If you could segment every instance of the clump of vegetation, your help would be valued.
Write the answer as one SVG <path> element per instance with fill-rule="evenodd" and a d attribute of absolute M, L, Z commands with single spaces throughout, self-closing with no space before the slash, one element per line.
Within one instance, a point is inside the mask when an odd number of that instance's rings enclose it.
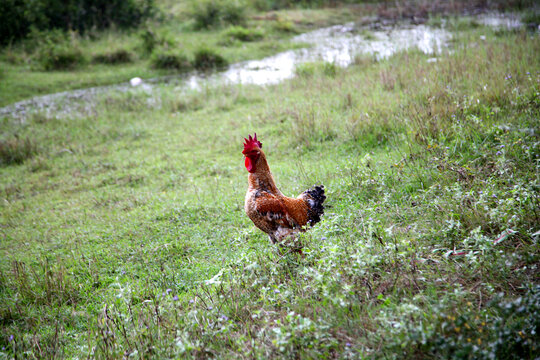
<path fill-rule="evenodd" d="M 317 74 L 321 74 L 325 76 L 331 77 L 335 76 L 338 70 L 338 66 L 334 63 L 326 62 L 308 62 L 301 64 L 297 65 L 295 69 L 295 74 L 299 77 L 309 78 Z"/>
<path fill-rule="evenodd" d="M 539 25 L 540 25 L 540 11 L 537 10 L 539 9 L 536 9 L 525 12 L 522 17 L 522 22 L 527 25 L 527 26 L 533 30 L 537 30 Z"/>
<path fill-rule="evenodd" d="M 204 47 L 197 50 L 194 55 L 193 65 L 196 69 L 204 71 L 214 69 L 221 69 L 225 68 L 228 64 L 227 60 L 211 48 Z"/>
<path fill-rule="evenodd" d="M 166 33 L 158 33 L 151 29 L 146 29 L 141 31 L 139 35 L 140 41 L 140 48 L 143 54 L 148 55 L 152 54 L 157 47 L 170 48 L 174 48 L 175 44 L 174 40 Z"/>
<path fill-rule="evenodd" d="M 76 47 L 71 47 L 69 44 L 65 43 L 64 44 L 48 45 L 41 48 L 37 59 L 42 68 L 47 71 L 58 70 L 72 70 L 84 63 L 85 59 L 81 50 Z"/>
<path fill-rule="evenodd" d="M 21 164 L 27 159 L 32 157 L 38 153 L 38 146 L 32 138 L 28 137 L 24 137 L 22 138 L 16 136 L 8 139 L 0 140 L 0 166 L 5 166 L 15 164 Z"/>
<path fill-rule="evenodd" d="M 495 295 L 489 303 L 489 311 L 476 312 L 471 301 L 456 302 L 455 299 L 449 303 L 435 305 L 435 311 L 431 316 L 423 317 L 417 311 L 409 320 L 405 320 L 405 326 L 394 332 L 386 346 L 386 351 L 412 358 L 416 354 L 422 353 L 438 358 L 511 359 L 526 359 L 533 358 L 540 336 L 537 331 L 540 326 L 540 322 L 535 315 L 540 309 L 540 286 L 529 284 L 524 293 L 515 299 L 509 299 L 502 293 Z"/>
<path fill-rule="evenodd" d="M 114 51 L 100 54 L 93 55 L 92 61 L 93 63 L 112 64 L 123 64 L 127 63 L 132 62 L 133 58 L 133 54 L 127 50 L 123 49 L 119 49 Z"/>
<path fill-rule="evenodd" d="M 221 26 L 228 24 L 235 25 L 242 25 L 246 23 L 247 16 L 246 13 L 246 4 L 240 0 L 204 0 L 200 1 L 194 1 L 192 4 L 192 16 L 195 22 L 195 29 L 207 29 L 212 27 Z"/>
<path fill-rule="evenodd" d="M 242 26 L 234 26 L 229 28 L 225 31 L 223 35 L 225 39 L 233 39 L 245 42 L 256 41 L 262 39 L 264 35 L 263 31 L 259 29 L 249 29 Z"/>
<path fill-rule="evenodd" d="M 156 50 L 152 55 L 150 61 L 153 68 L 160 69 L 167 69 L 179 71 L 186 71 L 192 68 L 192 66 L 187 56 L 182 53 L 178 51 L 170 50 Z"/>
<path fill-rule="evenodd" d="M 59 30 L 44 32 L 34 32 L 29 44 L 37 44 L 37 54 L 36 59 L 41 69 L 48 71 L 61 70 L 73 70 L 86 62 L 86 58 L 81 50 L 77 38 L 79 36 L 75 33 L 65 33 Z"/>
<path fill-rule="evenodd" d="M 275 30 L 286 33 L 297 33 L 298 31 L 293 22 L 288 20 L 281 19 L 277 19 L 272 25 Z"/>

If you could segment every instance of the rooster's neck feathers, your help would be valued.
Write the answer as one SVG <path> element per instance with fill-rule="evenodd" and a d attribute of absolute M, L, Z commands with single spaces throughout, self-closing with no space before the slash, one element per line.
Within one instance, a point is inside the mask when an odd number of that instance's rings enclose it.
<path fill-rule="evenodd" d="M 254 189 L 264 189 L 264 190 L 277 195 L 282 195 L 276 185 L 265 156 L 264 152 L 261 150 L 260 156 L 257 161 L 255 165 L 255 171 L 248 176 L 249 188 Z"/>

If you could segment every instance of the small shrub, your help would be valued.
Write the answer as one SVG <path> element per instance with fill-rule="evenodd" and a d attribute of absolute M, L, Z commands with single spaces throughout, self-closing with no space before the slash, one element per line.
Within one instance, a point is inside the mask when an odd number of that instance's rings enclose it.
<path fill-rule="evenodd" d="M 316 67 L 315 63 L 304 63 L 296 66 L 295 70 L 295 74 L 299 77 L 305 77 L 303 78 L 311 77 L 315 74 L 316 68 Z"/>
<path fill-rule="evenodd" d="M 14 138 L 6 140 L 0 140 L 0 165 L 5 166 L 13 164 L 18 164 L 23 163 L 26 159 L 30 158 L 38 152 L 36 143 L 31 139 L 27 137 L 23 138 L 14 137 Z"/>
<path fill-rule="evenodd" d="M 337 73 L 338 68 L 336 64 L 327 62 L 318 63 L 308 62 L 309 63 L 300 64 L 296 66 L 295 72 L 297 76 L 306 78 L 311 77 L 318 73 L 322 74 L 329 77 L 335 77 Z"/>
<path fill-rule="evenodd" d="M 221 69 L 226 67 L 229 63 L 223 57 L 213 50 L 208 48 L 201 48 L 195 53 L 195 57 L 193 65 L 196 69 L 200 70 Z"/>
<path fill-rule="evenodd" d="M 375 64 L 378 62 L 377 58 L 373 55 L 360 54 L 356 56 L 355 56 L 353 61 L 353 65 L 361 67 L 366 68 Z"/>
<path fill-rule="evenodd" d="M 264 35 L 262 31 L 257 29 L 248 29 L 244 27 L 240 26 L 233 26 L 225 31 L 224 36 L 229 39 L 234 39 L 246 42 L 255 41 L 262 39 Z"/>
<path fill-rule="evenodd" d="M 537 27 L 540 23 L 540 12 L 536 11 L 529 11 L 522 16 L 522 22 L 527 25 L 531 25 L 532 29 L 533 28 Z"/>
<path fill-rule="evenodd" d="M 430 354 L 434 358 L 487 359 L 534 359 L 540 337 L 538 330 L 540 323 L 536 315 L 540 309 L 540 286 L 528 284 L 526 293 L 513 300 L 506 298 L 502 293 L 495 296 L 489 303 L 490 314 L 476 312 L 469 302 L 469 307 L 463 306 L 452 308 L 436 307 L 436 312 L 440 316 L 434 316 L 428 321 L 419 321 L 408 323 L 403 329 L 403 333 L 397 336 L 389 342 L 393 348 L 387 350 L 399 352 L 406 351 L 402 355 L 406 358 L 416 352 Z"/>
<path fill-rule="evenodd" d="M 66 70 L 73 69 L 84 62 L 84 57 L 79 48 L 71 48 L 65 45 L 57 45 L 55 46 L 46 47 L 40 54 L 38 60 L 44 70 L 48 71 L 57 70 Z"/>
<path fill-rule="evenodd" d="M 117 64 L 128 63 L 132 61 L 133 57 L 132 53 L 124 49 L 120 49 L 115 51 L 95 55 L 92 60 L 93 63 L 112 64 Z"/>
<path fill-rule="evenodd" d="M 223 24 L 241 25 L 246 23 L 246 19 L 247 17 L 245 9 L 247 8 L 246 4 L 241 1 L 235 0 L 228 0 L 223 2 L 221 13 L 221 19 Z"/>
<path fill-rule="evenodd" d="M 331 77 L 335 77 L 337 73 L 338 69 L 337 65 L 333 62 L 325 62 L 322 66 L 322 71 L 325 76 Z"/>
<path fill-rule="evenodd" d="M 495 309 L 499 310 L 499 316 L 496 318 L 491 327 L 492 338 L 489 345 L 493 352 L 488 355 L 492 358 L 516 359 L 533 358 L 535 353 L 538 355 L 538 345 L 540 341 L 540 319 L 538 316 L 540 309 L 540 286 L 532 284 L 528 284 L 526 293 L 514 300 L 508 300 L 501 294 L 493 299 L 490 304 Z"/>
<path fill-rule="evenodd" d="M 200 2 L 196 2 L 192 10 L 192 14 L 195 22 L 195 29 L 202 29 L 209 28 L 215 26 L 219 23 L 220 9 L 215 1 L 202 1 Z"/>
<path fill-rule="evenodd" d="M 85 62 L 85 58 L 76 41 L 77 35 L 74 33 L 68 34 L 58 30 L 47 32 L 40 32 L 36 31 L 32 33 L 32 37 L 29 41 L 28 46 L 34 45 L 37 49 L 37 61 L 41 68 L 46 71 L 59 70 L 64 70 L 73 69 Z"/>
<path fill-rule="evenodd" d="M 174 48 L 175 44 L 174 40 L 166 34 L 157 34 L 150 29 L 146 29 L 139 34 L 139 37 L 141 41 L 140 48 L 142 53 L 146 55 L 152 54 L 157 47 L 170 48 Z"/>
<path fill-rule="evenodd" d="M 165 69 L 181 71 L 186 71 L 191 69 L 191 65 L 187 57 L 183 54 L 170 51 L 157 51 L 152 55 L 151 62 L 153 68 L 160 69 Z"/>
<path fill-rule="evenodd" d="M 201 1 L 194 1 L 192 8 L 192 15 L 194 19 L 196 29 L 205 29 L 225 24 L 240 25 L 245 24 L 246 20 L 245 4 L 243 2 L 235 0 L 205 0 Z"/>
<path fill-rule="evenodd" d="M 477 28 L 481 25 L 474 19 L 470 18 L 456 17 L 457 18 L 452 18 L 448 20 L 448 24 L 451 29 L 455 31 L 463 31 Z"/>
<path fill-rule="evenodd" d="M 293 22 L 286 20 L 279 19 L 273 24 L 273 28 L 277 31 L 288 33 L 298 33 L 298 29 L 294 26 Z"/>
<path fill-rule="evenodd" d="M 4 50 L 2 55 L 1 56 L 2 60 L 8 63 L 13 65 L 17 65 L 23 63 L 25 60 L 23 56 L 19 51 L 15 51 L 13 47 L 11 46 L 7 46 Z"/>
<path fill-rule="evenodd" d="M 148 29 L 143 31 L 142 31 L 139 36 L 141 40 L 141 48 L 144 54 L 151 54 L 154 50 L 158 43 L 156 36 L 154 32 Z"/>

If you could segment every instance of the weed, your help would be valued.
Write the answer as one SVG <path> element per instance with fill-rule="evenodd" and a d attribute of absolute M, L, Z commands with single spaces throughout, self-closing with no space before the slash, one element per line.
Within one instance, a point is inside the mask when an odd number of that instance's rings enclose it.
<path fill-rule="evenodd" d="M 204 71 L 214 69 L 221 69 L 227 67 L 228 64 L 225 58 L 224 58 L 217 52 L 210 48 L 204 47 L 197 50 L 194 55 L 193 65 L 196 69 Z"/>
<path fill-rule="evenodd" d="M 293 22 L 281 19 L 277 19 L 272 25 L 275 30 L 282 32 L 289 33 L 293 33 L 293 34 L 298 32 L 298 30 L 295 26 Z"/>
<path fill-rule="evenodd" d="M 330 77 L 335 77 L 337 73 L 338 69 L 337 65 L 334 63 L 325 62 L 319 63 L 307 62 L 309 63 L 304 63 L 296 66 L 295 71 L 296 75 L 300 77 L 308 78 L 313 76 L 316 74 L 321 74 Z"/>
<path fill-rule="evenodd" d="M 42 69 L 47 71 L 60 70 L 68 70 L 73 69 L 85 63 L 86 59 L 81 50 L 77 41 L 77 36 L 72 33 L 70 37 L 66 34 L 59 31 L 54 32 L 44 33 L 38 33 L 32 41 L 39 43 L 37 57 L 37 61 Z"/>
<path fill-rule="evenodd" d="M 173 39 L 166 33 L 157 33 L 150 29 L 145 29 L 139 33 L 140 44 L 140 48 L 143 54 L 148 55 L 152 54 L 156 49 L 156 48 L 171 49 L 175 48 L 175 43 Z"/>
<path fill-rule="evenodd" d="M 540 26 L 540 12 L 538 11 L 527 11 L 522 17 L 522 22 L 526 24 L 531 28 L 533 29 L 538 27 L 539 24 Z"/>
<path fill-rule="evenodd" d="M 120 49 L 115 51 L 101 54 L 94 55 L 91 61 L 95 63 L 112 64 L 122 64 L 132 62 L 133 58 L 133 54 L 125 49 Z"/>
<path fill-rule="evenodd" d="M 19 164 L 32 157 L 38 153 L 38 149 L 37 145 L 34 140 L 28 137 L 21 138 L 19 137 L 13 137 L 10 139 L 0 140 L 0 165 L 4 166 L 14 164 Z"/>
<path fill-rule="evenodd" d="M 237 0 L 222 0 L 218 1 L 214 0 L 206 0 L 202 1 L 194 1 L 192 4 L 192 11 L 191 11 L 195 24 L 195 29 L 205 29 L 226 24 L 237 25 L 243 25 L 246 21 L 246 9 L 245 4 Z"/>
<path fill-rule="evenodd" d="M 227 39 L 234 39 L 245 42 L 256 41 L 262 39 L 264 35 L 262 31 L 257 29 L 248 29 L 244 27 L 240 26 L 234 26 L 229 28 L 225 31 L 223 36 Z"/>
<path fill-rule="evenodd" d="M 150 61 L 153 67 L 157 69 L 170 69 L 178 71 L 186 71 L 192 68 L 191 64 L 188 58 L 184 54 L 176 52 L 169 50 L 162 51 L 157 49 L 152 55 Z"/>

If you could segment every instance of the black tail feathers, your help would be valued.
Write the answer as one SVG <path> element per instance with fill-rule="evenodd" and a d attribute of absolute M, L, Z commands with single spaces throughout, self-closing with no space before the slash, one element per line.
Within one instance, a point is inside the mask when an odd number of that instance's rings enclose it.
<path fill-rule="evenodd" d="M 309 195 L 304 197 L 309 206 L 308 213 L 308 223 L 312 226 L 320 221 L 321 217 L 324 213 L 324 208 L 323 204 L 326 198 L 323 185 L 317 185 L 303 192 L 302 195 Z"/>

